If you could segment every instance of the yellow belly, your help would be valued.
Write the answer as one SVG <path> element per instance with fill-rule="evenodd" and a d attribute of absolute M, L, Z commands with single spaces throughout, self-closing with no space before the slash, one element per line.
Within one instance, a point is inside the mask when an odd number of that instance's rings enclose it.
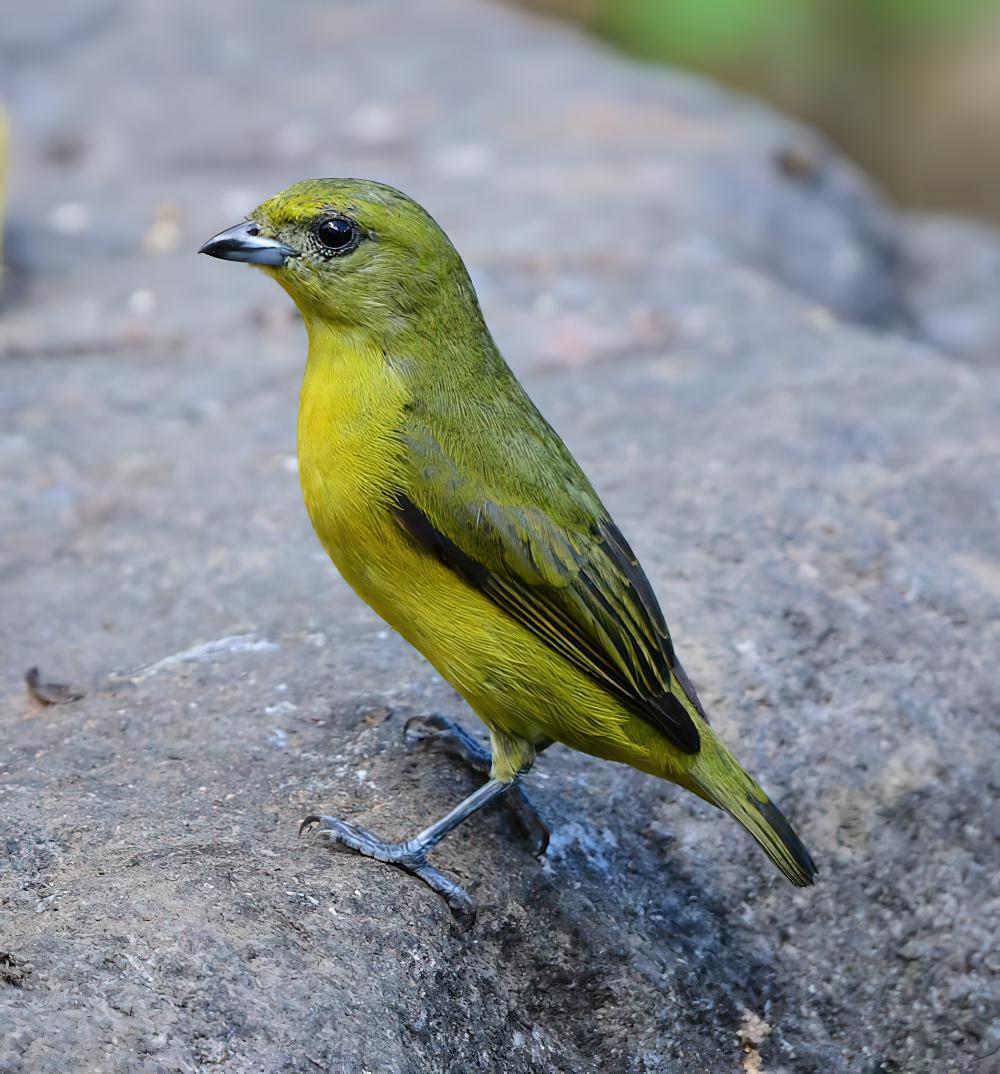
<path fill-rule="evenodd" d="M 383 356 L 361 347 L 346 348 L 341 340 L 335 358 L 313 346 L 303 385 L 299 419 L 299 471 L 307 511 L 322 544 L 347 582 L 371 607 L 433 664 L 440 674 L 456 688 L 492 731 L 533 744 L 550 738 L 596 756 L 623 761 L 658 775 L 677 779 L 681 760 L 649 727 L 414 542 L 396 523 L 389 508 L 402 474 L 401 446 L 394 436 L 407 400 L 405 388 Z"/>

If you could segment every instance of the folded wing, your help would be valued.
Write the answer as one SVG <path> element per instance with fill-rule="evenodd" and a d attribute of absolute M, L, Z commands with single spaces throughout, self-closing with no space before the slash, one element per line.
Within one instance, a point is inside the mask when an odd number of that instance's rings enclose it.
<path fill-rule="evenodd" d="M 425 428 L 406 430 L 412 478 L 398 491 L 392 508 L 397 521 L 415 541 L 632 711 L 658 729 L 680 750 L 691 755 L 701 747 L 698 730 L 682 698 L 704 717 L 696 693 L 675 656 L 668 629 L 650 585 L 635 556 L 565 446 L 538 415 L 539 425 L 517 436 L 500 465 L 489 468 L 465 458 L 457 463 Z M 536 471 L 539 457 L 548 462 L 544 475 Z"/>

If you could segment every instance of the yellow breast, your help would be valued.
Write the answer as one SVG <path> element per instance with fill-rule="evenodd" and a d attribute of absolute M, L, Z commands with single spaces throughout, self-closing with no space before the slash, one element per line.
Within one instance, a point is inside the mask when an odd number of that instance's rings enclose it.
<path fill-rule="evenodd" d="M 464 590 L 462 582 L 416 546 L 395 521 L 392 511 L 397 490 L 405 486 L 403 448 L 397 434 L 409 396 L 405 386 L 377 346 L 345 333 L 333 337 L 314 327 L 311 333 L 310 354 L 301 392 L 298 431 L 299 474 L 306 506 L 317 535 L 341 574 L 357 593 L 400 633 L 434 660 L 440 632 L 434 614 L 452 591 Z"/>
<path fill-rule="evenodd" d="M 347 582 L 380 616 L 427 657 L 490 726 L 531 741 L 552 737 L 601 755 L 630 760 L 637 747 L 625 737 L 621 724 L 628 719 L 617 703 L 440 562 L 422 550 L 393 519 L 392 507 L 397 489 L 406 487 L 403 447 L 396 434 L 409 398 L 406 387 L 378 348 L 345 334 L 334 337 L 313 326 L 301 397 L 298 430 L 300 480 L 308 513 L 322 544 Z M 641 766 L 649 751 L 643 744 L 635 755 Z M 589 729 L 577 743 L 581 726 Z"/>
<path fill-rule="evenodd" d="M 363 335 L 331 331 L 314 326 L 310 334 L 310 350 L 301 392 L 298 428 L 299 475 L 307 511 L 321 542 L 346 580 L 372 604 L 367 577 L 397 542 L 388 508 L 401 473 L 401 446 L 395 435 L 407 397 L 405 388 L 380 350 Z"/>

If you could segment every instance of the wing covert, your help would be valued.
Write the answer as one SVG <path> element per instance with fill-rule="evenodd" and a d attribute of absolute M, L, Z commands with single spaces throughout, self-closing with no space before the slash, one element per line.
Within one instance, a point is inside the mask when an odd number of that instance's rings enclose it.
<path fill-rule="evenodd" d="M 412 482 L 410 493 L 398 492 L 393 508 L 396 521 L 419 544 L 594 681 L 667 736 L 683 753 L 696 753 L 701 745 L 697 727 L 676 692 L 682 692 L 701 715 L 705 715 L 689 680 L 676 659 L 667 626 L 648 581 L 633 552 L 564 446 L 547 426 L 564 468 L 563 483 L 531 488 L 532 474 L 519 483 L 517 471 L 506 470 L 509 479 L 488 484 L 445 457 L 436 442 L 423 435 L 411 448 L 422 480 Z M 515 466 L 520 455 L 514 450 L 510 456 Z"/>

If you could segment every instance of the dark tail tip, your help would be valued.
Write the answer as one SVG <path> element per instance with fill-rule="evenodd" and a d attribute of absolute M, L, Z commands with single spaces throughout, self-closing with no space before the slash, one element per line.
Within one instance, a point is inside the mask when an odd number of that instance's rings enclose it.
<path fill-rule="evenodd" d="M 806 887 L 814 884 L 818 870 L 810 854 L 780 810 L 769 799 L 762 802 L 752 795 L 747 797 L 761 814 L 780 841 L 782 853 L 770 855 L 790 882 L 799 887 Z"/>

